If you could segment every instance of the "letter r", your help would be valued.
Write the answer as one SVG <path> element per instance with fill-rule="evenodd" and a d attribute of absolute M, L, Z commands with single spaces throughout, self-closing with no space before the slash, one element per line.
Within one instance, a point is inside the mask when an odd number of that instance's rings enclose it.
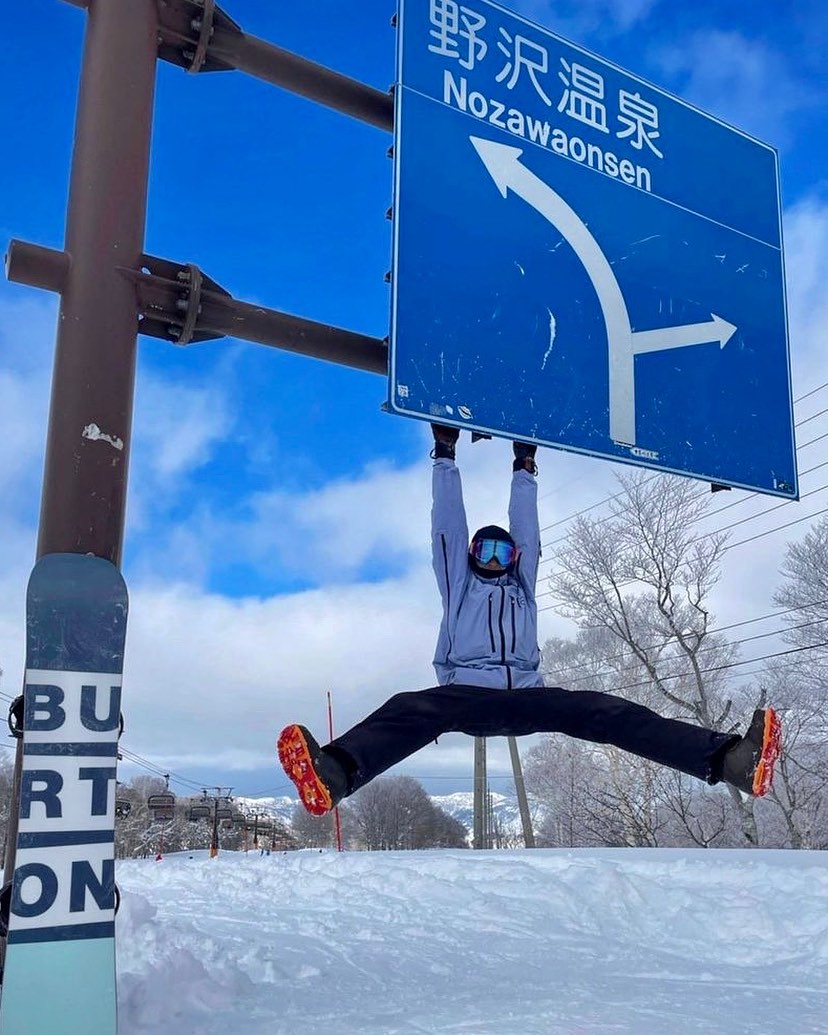
<path fill-rule="evenodd" d="M 31 806 L 33 801 L 39 801 L 44 805 L 46 819 L 62 818 L 61 802 L 59 797 L 64 782 L 61 774 L 52 770 L 24 770 L 21 775 L 20 804 L 20 819 L 31 819 Z M 44 785 L 36 790 L 34 786 L 37 783 Z"/>

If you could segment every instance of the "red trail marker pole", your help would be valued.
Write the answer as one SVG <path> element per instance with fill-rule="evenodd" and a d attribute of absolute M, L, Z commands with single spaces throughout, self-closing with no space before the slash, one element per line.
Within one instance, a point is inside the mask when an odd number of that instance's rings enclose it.
<path fill-rule="evenodd" d="M 337 851 L 340 852 L 343 850 L 342 844 L 341 825 L 340 815 L 338 807 L 334 808 L 335 831 Z M 327 691 L 328 716 L 329 724 L 329 741 L 334 739 L 332 711 L 332 703 L 331 692 Z"/>

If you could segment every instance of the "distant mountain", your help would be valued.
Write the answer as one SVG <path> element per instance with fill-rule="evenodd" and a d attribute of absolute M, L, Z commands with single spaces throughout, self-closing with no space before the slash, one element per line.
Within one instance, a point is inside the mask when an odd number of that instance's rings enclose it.
<path fill-rule="evenodd" d="M 512 838 L 522 835 L 522 829 L 516 797 L 493 792 L 491 796 L 492 814 L 495 833 L 499 832 L 506 837 Z M 290 796 L 250 798 L 235 796 L 234 801 L 242 809 L 266 814 L 277 818 L 290 825 L 293 812 L 299 800 Z M 453 794 L 430 796 L 433 804 L 461 823 L 466 828 L 470 840 L 473 832 L 474 803 L 473 792 L 457 792 Z"/>
<path fill-rule="evenodd" d="M 234 796 L 234 803 L 244 811 L 257 812 L 279 819 L 289 826 L 294 809 L 298 803 L 298 799 L 287 796 L 273 797 L 248 798 L 240 796 Z"/>
<path fill-rule="evenodd" d="M 522 829 L 518 805 L 516 797 L 495 792 L 491 792 L 490 798 L 494 833 L 498 831 L 504 836 L 511 837 L 522 835 Z M 472 792 L 457 792 L 453 794 L 438 796 L 431 796 L 432 803 L 463 824 L 471 837 L 474 823 L 474 796 Z"/>

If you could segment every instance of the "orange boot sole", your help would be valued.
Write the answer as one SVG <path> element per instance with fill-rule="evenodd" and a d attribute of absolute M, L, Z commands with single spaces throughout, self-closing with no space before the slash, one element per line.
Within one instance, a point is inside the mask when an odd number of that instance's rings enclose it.
<path fill-rule="evenodd" d="M 767 708 L 765 715 L 764 732 L 762 750 L 754 775 L 752 788 L 754 796 L 759 797 L 766 795 L 771 788 L 774 774 L 774 767 L 780 752 L 781 740 L 781 722 L 773 708 Z"/>
<path fill-rule="evenodd" d="M 315 772 L 306 740 L 301 726 L 293 724 L 284 728 L 277 741 L 277 749 L 280 762 L 285 772 L 295 785 L 303 804 L 307 811 L 314 815 L 323 816 L 333 808 L 332 798 L 328 789 Z"/>

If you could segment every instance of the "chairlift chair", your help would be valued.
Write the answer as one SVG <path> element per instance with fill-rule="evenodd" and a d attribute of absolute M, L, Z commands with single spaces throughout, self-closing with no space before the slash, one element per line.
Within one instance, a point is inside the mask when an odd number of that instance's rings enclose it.
<path fill-rule="evenodd" d="M 152 814 L 155 821 L 167 822 L 174 820 L 174 813 L 176 798 L 172 792 L 168 791 L 149 795 L 147 799 L 147 807 Z"/>

